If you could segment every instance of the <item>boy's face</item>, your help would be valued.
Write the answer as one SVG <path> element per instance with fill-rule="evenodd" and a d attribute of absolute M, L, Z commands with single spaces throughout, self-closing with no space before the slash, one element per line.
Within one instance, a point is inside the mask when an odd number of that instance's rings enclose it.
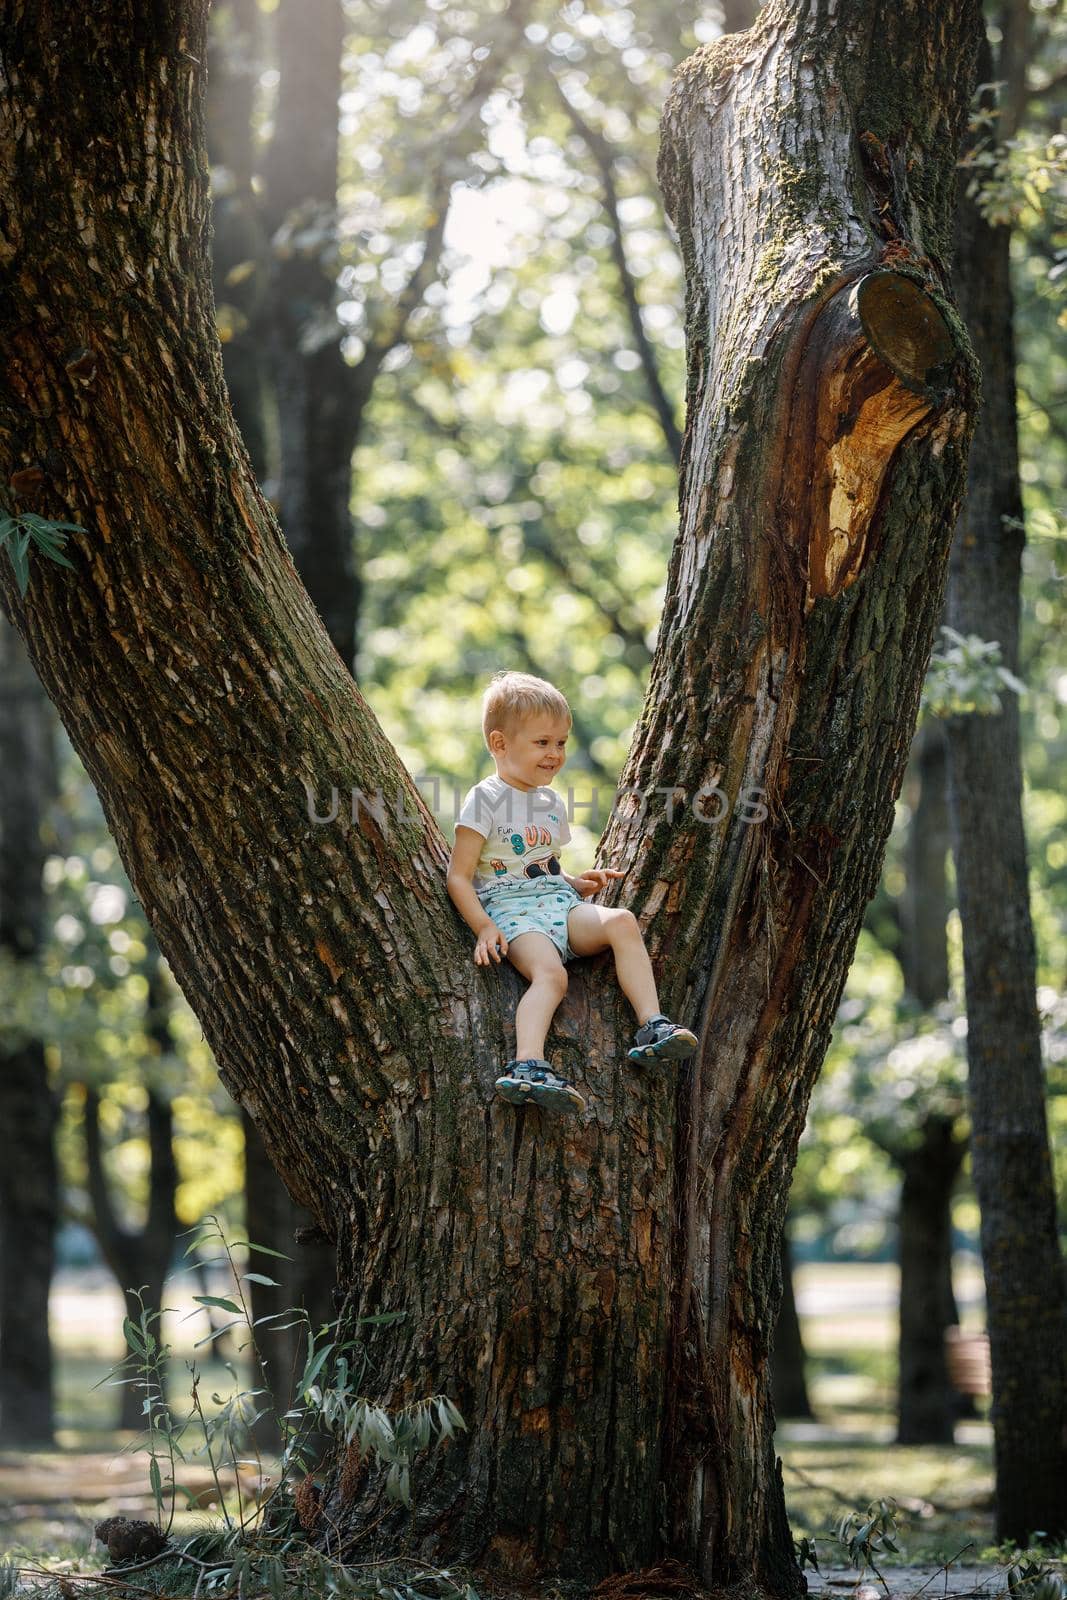
<path fill-rule="evenodd" d="M 537 714 L 515 724 L 508 734 L 496 729 L 489 738 L 499 777 L 521 789 L 528 790 L 550 784 L 565 762 L 570 723 L 566 719 L 544 714 Z"/>

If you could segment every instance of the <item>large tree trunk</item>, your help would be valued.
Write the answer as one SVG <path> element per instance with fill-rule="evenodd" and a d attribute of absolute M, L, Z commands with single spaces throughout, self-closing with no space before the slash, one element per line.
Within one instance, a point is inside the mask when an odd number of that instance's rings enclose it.
<path fill-rule="evenodd" d="M 952 830 L 964 949 L 973 1175 L 979 1202 L 993 1386 L 997 1537 L 1024 1542 L 1038 1528 L 1051 1535 L 1067 1533 L 1067 1305 L 1046 1120 L 1040 1030 L 1036 1004 L 1036 955 L 1030 914 L 1017 700 L 1005 690 L 998 715 L 954 717 L 947 722 Z M 1000 643 L 1003 663 L 1017 670 L 1021 557 L 1024 542 L 1015 410 L 1013 315 L 1008 228 L 987 225 L 972 201 L 961 195 L 957 270 L 961 301 L 984 369 L 983 404 L 964 508 L 953 552 L 947 617 L 954 629 Z"/>
<path fill-rule="evenodd" d="M 42 1041 L 16 1027 L 12 1036 L 0 1040 L 0 1427 L 6 1447 L 53 1443 L 52 1353 L 49 1330 L 49 1297 L 54 1261 L 54 1237 L 59 1211 L 58 1176 L 54 1145 L 56 1110 Z M 45 850 L 40 827 L 57 790 L 53 711 L 16 633 L 0 618 L 0 954 L 12 963 L 11 978 L 34 982 L 42 937 L 45 899 L 42 878 Z"/>
<path fill-rule="evenodd" d="M 767 1355 L 777 1307 L 778 1240 L 795 1146 L 892 817 L 936 617 L 969 436 L 971 366 L 945 291 L 953 163 L 969 97 L 977 1 L 856 0 L 846 21 L 772 3 L 754 31 L 701 52 L 681 70 L 666 113 L 663 173 L 688 269 L 690 355 L 682 514 L 649 696 L 626 781 L 651 793 L 649 821 L 619 820 L 606 844 L 643 916 L 667 1005 L 699 1020 L 703 1052 L 679 1083 L 630 1071 L 618 1045 L 631 1025 L 603 963 L 579 966 L 552 1047 L 591 1095 L 585 1119 L 566 1126 L 492 1102 L 491 1082 L 507 1044 L 518 978 L 479 970 L 443 889 L 444 842 L 321 627 L 233 433 L 209 311 L 201 124 L 203 5 L 164 0 L 134 29 L 120 0 L 100 0 L 75 43 L 40 34 L 31 7 L 14 6 L 2 234 L 16 265 L 4 303 L 0 467 L 47 461 L 46 509 L 80 512 L 76 575 L 36 562 L 25 601 L 3 574 L 3 593 L 95 782 L 133 882 L 234 1095 L 253 1118 L 290 1188 L 335 1239 L 352 1315 L 403 1310 L 401 1322 L 366 1329 L 379 1397 L 395 1405 L 443 1389 L 457 1401 L 471 1431 L 418 1471 L 413 1538 L 426 1553 L 593 1576 L 674 1553 L 710 1580 L 801 1593 L 772 1446 Z M 398 1529 L 375 1480 L 347 1506 L 333 1490 L 329 1518 L 353 1541 L 375 1520 L 382 1543 Z M 720 827 L 681 805 L 670 827 L 656 785 L 696 791 L 720 781 L 728 799 Z M 97 353 L 89 396 L 64 368 L 72 336 Z M 346 795 L 334 824 L 312 822 L 305 790 L 327 804 L 331 784 Z M 379 814 L 347 807 L 350 786 L 386 792 Z M 739 803 L 752 786 L 766 791 L 767 821 L 748 822 Z"/>

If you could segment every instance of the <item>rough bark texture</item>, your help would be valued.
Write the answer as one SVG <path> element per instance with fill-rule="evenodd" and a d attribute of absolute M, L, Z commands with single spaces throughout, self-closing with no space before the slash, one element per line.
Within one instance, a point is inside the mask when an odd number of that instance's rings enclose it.
<path fill-rule="evenodd" d="M 15 1036 L 0 1041 L 0 1435 L 7 1447 L 53 1443 L 52 1359 L 48 1312 L 59 1201 L 54 1139 L 56 1108 L 41 1040 Z M 42 938 L 44 909 L 42 824 L 58 784 L 53 742 L 54 714 L 17 634 L 0 618 L 0 950 L 20 969 L 33 975 Z"/>
<path fill-rule="evenodd" d="M 667 1004 L 700 1022 L 703 1052 L 679 1082 L 629 1071 L 618 1046 L 630 1027 L 604 963 L 579 964 L 550 1049 L 591 1096 L 582 1121 L 564 1126 L 492 1101 L 519 979 L 479 971 L 443 889 L 444 842 L 322 629 L 233 434 L 210 317 L 201 126 L 203 6 L 159 0 L 150 23 L 118 0 L 101 0 L 74 47 L 40 28 L 29 6 L 12 7 L 0 234 L 11 275 L 4 294 L 0 466 L 47 463 L 46 508 L 79 512 L 75 575 L 35 565 L 27 601 L 2 590 L 97 786 L 134 886 L 201 1021 L 227 1086 L 256 1122 L 273 1161 L 335 1241 L 352 1315 L 402 1309 L 403 1321 L 368 1330 L 377 1394 L 394 1405 L 443 1388 L 459 1403 L 470 1432 L 418 1470 L 413 1539 L 428 1554 L 592 1576 L 675 1553 L 711 1581 L 801 1592 L 772 1447 L 767 1354 L 777 1309 L 779 1233 L 797 1137 L 893 815 L 961 491 L 972 401 L 965 341 L 944 294 L 953 164 L 969 93 L 977 3 L 857 2 L 843 19 L 830 6 L 769 5 L 755 30 L 702 51 L 681 70 L 665 115 L 663 176 L 687 261 L 690 349 L 681 523 L 651 686 L 626 778 L 651 794 L 647 821 L 624 816 L 605 843 L 645 921 Z M 721 780 L 728 813 L 719 827 L 682 804 L 669 824 L 657 784 L 693 792 Z M 383 1505 L 375 1481 L 329 1513 L 354 1548 Z M 97 353 L 91 395 L 65 369 L 73 343 Z M 765 789 L 768 820 L 750 824 L 734 807 L 748 787 Z M 306 790 L 328 809 L 331 784 L 344 795 L 335 824 L 311 821 Z M 381 810 L 348 812 L 351 786 L 386 792 Z M 375 1537 L 396 1537 L 390 1512 Z"/>
<path fill-rule="evenodd" d="M 964 949 L 973 1176 L 979 1202 L 992 1369 L 997 1536 L 1024 1542 L 1036 1528 L 1051 1535 L 1067 1533 L 1067 1306 L 1045 1111 L 1040 1031 L 1035 998 L 1036 960 L 1029 899 L 1017 699 L 1006 691 L 999 715 L 952 718 L 947 722 L 952 832 Z M 969 476 L 967 499 L 953 551 L 948 606 L 948 623 L 963 633 L 999 641 L 1004 664 L 1017 671 L 1021 556 L 1024 543 L 1015 410 L 1013 316 L 1008 229 L 990 227 L 967 198 L 961 196 L 957 272 L 960 299 L 984 370 L 983 404 Z"/>
<path fill-rule="evenodd" d="M 945 1350 L 945 1329 L 955 1321 L 955 1308 L 951 1294 L 951 1197 L 967 1145 L 955 1135 L 955 1118 L 931 1116 L 924 1120 L 916 1147 L 894 1156 L 902 1177 L 899 1211 L 900 1296 L 898 1442 L 905 1444 L 952 1443 L 957 1412 L 956 1396 L 950 1382 Z"/>

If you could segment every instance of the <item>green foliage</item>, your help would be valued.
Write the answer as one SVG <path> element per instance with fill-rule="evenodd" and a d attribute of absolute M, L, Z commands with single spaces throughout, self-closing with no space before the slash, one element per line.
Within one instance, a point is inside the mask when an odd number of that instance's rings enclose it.
<path fill-rule="evenodd" d="M 940 630 L 945 642 L 941 650 L 932 657 L 922 693 L 922 707 L 929 713 L 942 717 L 967 714 L 991 715 L 1001 711 L 1001 692 L 1006 688 L 1022 697 L 1027 687 L 1001 663 L 1001 647 L 997 641 L 984 641 L 973 635 L 964 636 L 946 625 Z"/>
<path fill-rule="evenodd" d="M 6 549 L 14 571 L 20 594 L 25 595 L 29 581 L 29 552 L 32 547 L 57 564 L 73 569 L 73 564 L 63 552 L 68 533 L 84 531 L 79 525 L 49 520 L 34 513 L 0 516 L 0 548 Z"/>
<path fill-rule="evenodd" d="M 900 1553 L 896 1541 L 898 1533 L 897 1502 L 892 1499 L 880 1499 L 871 1503 L 863 1514 L 852 1510 L 837 1522 L 835 1537 L 846 1553 L 850 1564 L 863 1574 L 869 1567 L 876 1575 L 888 1594 L 888 1588 L 874 1560 L 875 1555 Z"/>
<path fill-rule="evenodd" d="M 244 1286 L 250 1279 L 276 1287 L 264 1274 L 243 1272 L 235 1253 L 239 1241 L 230 1241 L 217 1217 L 210 1217 L 188 1245 L 186 1255 L 217 1242 L 223 1253 L 204 1264 L 227 1266 L 233 1295 L 198 1295 L 195 1302 L 232 1313 L 232 1319 L 198 1344 L 240 1328 L 238 1351 L 251 1351 L 256 1369 L 269 1378 L 268 1363 L 258 1342 L 257 1328 L 279 1323 L 304 1325 L 306 1355 L 293 1406 L 279 1416 L 269 1388 L 242 1388 L 235 1368 L 227 1364 L 234 1386 L 229 1396 L 211 1395 L 216 1410 L 208 1415 L 200 1391 L 201 1375 L 196 1361 L 189 1362 L 191 1407 L 180 1419 L 166 1403 L 164 1383 L 172 1351 L 158 1336 L 163 1311 L 146 1309 L 139 1293 L 140 1315 L 123 1323 L 129 1355 L 109 1376 L 108 1382 L 133 1385 L 142 1393 L 146 1432 L 130 1449 L 145 1448 L 149 1462 L 149 1483 L 160 1525 L 167 1534 L 173 1526 L 179 1489 L 176 1468 L 191 1455 L 207 1458 L 227 1534 L 257 1528 L 296 1527 L 300 1507 L 293 1485 L 304 1482 L 311 1465 L 310 1441 L 321 1423 L 343 1449 L 356 1444 L 363 1459 L 385 1469 L 386 1497 L 410 1507 L 412 1503 L 411 1469 L 419 1453 L 447 1442 L 466 1424 L 450 1398 L 437 1394 L 393 1412 L 366 1397 L 363 1387 L 369 1373 L 360 1327 L 397 1318 L 396 1312 L 358 1319 L 353 1336 L 342 1338 L 340 1321 L 314 1329 L 303 1309 L 291 1308 L 254 1319 Z M 280 1479 L 259 1504 L 244 1503 L 239 1470 L 251 1448 L 259 1482 L 265 1478 L 254 1425 L 267 1415 L 273 1417 L 282 1439 Z M 236 1490 L 236 1515 L 230 1513 L 222 1485 L 222 1473 L 232 1468 Z"/>
<path fill-rule="evenodd" d="M 1007 1584 L 1012 1600 L 1064 1600 L 1067 1595 L 1067 1577 L 1062 1570 L 1058 1570 L 1043 1556 L 1034 1556 L 1015 1551 L 1009 1558 L 1011 1562 L 1007 1572 Z"/>
<path fill-rule="evenodd" d="M 802 1571 L 809 1567 L 815 1571 L 819 1571 L 818 1555 L 815 1541 L 806 1535 L 794 1540 L 797 1562 Z"/>

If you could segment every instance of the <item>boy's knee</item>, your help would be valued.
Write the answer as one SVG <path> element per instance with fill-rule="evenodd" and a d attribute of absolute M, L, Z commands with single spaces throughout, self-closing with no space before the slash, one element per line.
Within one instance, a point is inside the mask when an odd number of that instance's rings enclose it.
<path fill-rule="evenodd" d="M 634 913 L 628 909 L 618 908 L 615 912 L 612 925 L 612 930 L 616 937 L 623 939 L 641 938 L 641 931 L 640 926 Z"/>
<path fill-rule="evenodd" d="M 536 974 L 534 980 L 554 989 L 561 997 L 567 993 L 569 980 L 566 970 L 562 965 L 552 967 L 546 967 Z"/>

